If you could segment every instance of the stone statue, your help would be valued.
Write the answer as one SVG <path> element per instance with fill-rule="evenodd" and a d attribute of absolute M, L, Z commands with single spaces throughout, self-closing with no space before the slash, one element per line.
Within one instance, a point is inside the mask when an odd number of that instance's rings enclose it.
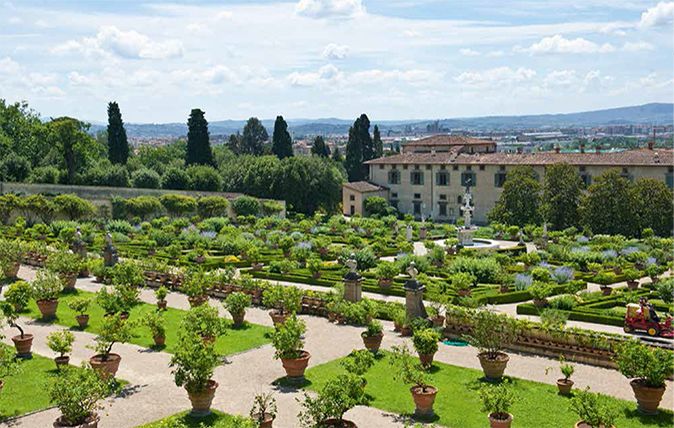
<path fill-rule="evenodd" d="M 75 236 L 73 240 L 71 250 L 76 254 L 82 257 L 86 257 L 87 250 L 83 239 L 81 231 L 79 225 L 76 230 Z"/>
<path fill-rule="evenodd" d="M 415 262 L 410 262 L 410 263 L 407 269 L 406 270 L 407 274 L 409 275 L 411 280 L 416 280 L 416 276 L 418 275 L 418 271 L 416 268 Z"/>
<path fill-rule="evenodd" d="M 355 255 L 356 254 L 352 253 L 351 254 L 345 263 L 345 266 L 349 268 L 351 274 L 352 273 L 356 273 L 357 275 L 357 260 L 355 259 Z"/>
<path fill-rule="evenodd" d="M 463 197 L 464 201 L 464 205 L 460 208 L 463 214 L 464 220 L 464 228 L 468 229 L 471 227 L 472 217 L 472 213 L 474 209 L 471 205 L 472 196 L 470 192 L 470 187 L 471 186 L 467 185 L 465 193 Z M 470 183 L 470 179 L 468 179 L 466 184 Z"/>
<path fill-rule="evenodd" d="M 406 238 L 408 241 L 412 241 L 413 237 L 413 230 L 412 226 L 408 224 L 406 228 Z"/>
<path fill-rule="evenodd" d="M 117 252 L 113 244 L 112 239 L 110 232 L 107 232 L 105 236 L 105 246 L 103 251 L 104 265 L 108 267 L 116 265 L 118 261 L 118 257 Z"/>
<path fill-rule="evenodd" d="M 353 252 L 345 262 L 344 265 L 350 269 L 343 277 L 344 283 L 344 299 L 350 302 L 357 302 L 361 300 L 362 296 L 362 276 L 357 271 L 357 261 Z"/>

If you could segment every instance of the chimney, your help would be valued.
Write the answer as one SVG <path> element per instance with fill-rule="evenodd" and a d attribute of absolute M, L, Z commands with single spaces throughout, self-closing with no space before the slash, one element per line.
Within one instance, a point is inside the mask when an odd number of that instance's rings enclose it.
<path fill-rule="evenodd" d="M 522 154 L 523 152 L 523 151 L 522 147 L 517 147 L 517 152 L 518 154 Z"/>
<path fill-rule="evenodd" d="M 554 148 L 555 153 L 560 153 L 560 146 L 558 145 L 557 144 Z"/>
<path fill-rule="evenodd" d="M 597 145 L 595 151 L 596 154 L 600 154 L 602 149 L 601 145 Z"/>
<path fill-rule="evenodd" d="M 649 150 L 653 150 L 655 143 L 656 135 L 656 131 L 654 126 L 653 128 L 653 139 L 647 143 L 648 148 Z"/>

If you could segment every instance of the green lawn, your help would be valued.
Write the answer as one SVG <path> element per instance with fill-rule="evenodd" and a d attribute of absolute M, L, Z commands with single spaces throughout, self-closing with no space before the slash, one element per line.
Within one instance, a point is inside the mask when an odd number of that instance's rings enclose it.
<path fill-rule="evenodd" d="M 224 336 L 219 337 L 216 342 L 216 350 L 224 355 L 230 355 L 260 346 L 270 342 L 268 335 L 274 329 L 256 324 L 246 323 L 243 327 L 235 329 L 229 328 Z M 52 322 L 71 328 L 73 330 L 80 330 L 75 318 L 76 314 L 67 306 L 67 302 L 77 297 L 95 297 L 93 293 L 78 290 L 77 292 L 60 295 L 56 319 Z M 177 341 L 177 336 L 180 322 L 186 311 L 169 308 L 164 313 L 166 327 L 166 347 L 162 350 L 170 353 L 174 351 Z M 99 330 L 105 313 L 94 301 L 87 312 L 90 316 L 89 325 L 84 331 L 96 334 Z M 155 345 L 148 328 L 139 326 L 134 329 L 136 336 L 132 339 L 132 343 L 149 348 Z M 130 313 L 130 320 L 143 319 L 143 314 L 157 310 L 157 306 L 143 303 L 134 307 Z M 29 313 L 25 314 L 34 318 L 41 318 L 40 313 L 35 303 L 31 302 L 28 309 Z"/>
<path fill-rule="evenodd" d="M 434 408 L 439 418 L 435 423 L 454 428 L 482 428 L 488 425 L 487 416 L 482 412 L 478 392 L 483 376 L 481 371 L 463 368 L 445 364 L 435 363 L 430 376 L 430 383 L 439 389 Z M 579 417 L 569 408 L 569 399 L 559 395 L 556 386 L 516 379 L 511 379 L 517 398 L 511 412 L 514 416 L 514 426 L 521 428 L 548 428 L 572 427 Z M 370 406 L 400 414 L 411 414 L 415 410 L 409 387 L 396 382 L 392 377 L 392 370 L 387 361 L 387 354 L 384 353 L 366 375 L 367 383 L 366 392 L 371 398 Z M 671 412 L 662 412 L 658 417 L 644 417 L 636 413 L 636 402 L 613 399 L 614 404 L 621 410 L 621 416 L 615 426 L 620 428 L 653 427 L 672 427 L 674 420 Z M 314 367 L 307 371 L 306 376 L 308 387 L 315 390 L 321 388 L 324 383 L 343 370 L 339 365 L 339 359 Z M 627 379 L 623 388 L 630 389 Z"/>
<path fill-rule="evenodd" d="M 137 427 L 138 428 L 204 428 L 208 427 L 217 428 L 243 428 L 256 426 L 246 419 L 240 417 L 228 415 L 221 412 L 214 411 L 211 415 L 201 418 L 196 418 L 190 417 L 188 412 L 184 412 L 161 420 Z"/>

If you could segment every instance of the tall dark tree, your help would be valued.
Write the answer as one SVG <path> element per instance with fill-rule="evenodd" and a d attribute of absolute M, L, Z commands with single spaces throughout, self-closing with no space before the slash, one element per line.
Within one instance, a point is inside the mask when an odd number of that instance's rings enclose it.
<path fill-rule="evenodd" d="M 269 137 L 266 129 L 262 124 L 259 119 L 253 117 L 249 119 L 244 127 L 241 144 L 240 154 L 249 154 L 258 156 L 263 154 L 264 150 L 264 144 L 268 141 Z"/>
<path fill-rule="evenodd" d="M 242 148 L 242 138 L 241 134 L 238 132 L 235 134 L 231 134 L 228 139 L 228 143 L 227 143 L 231 151 L 236 154 L 241 154 Z"/>
<path fill-rule="evenodd" d="M 546 168 L 541 205 L 541 212 L 544 220 L 549 223 L 550 227 L 555 230 L 561 230 L 569 227 L 578 225 L 578 209 L 582 192 L 583 183 L 575 168 L 567 164 L 555 164 Z"/>
<path fill-rule="evenodd" d="M 523 226 L 531 224 L 540 224 L 540 194 L 541 186 L 537 179 L 533 168 L 529 166 L 518 166 L 508 172 L 502 193 L 493 210 L 489 212 L 488 216 L 489 220 L 511 225 Z"/>
<path fill-rule="evenodd" d="M 288 131 L 288 125 L 282 116 L 277 116 L 274 126 L 272 141 L 272 153 L 280 159 L 293 156 L 292 139 Z"/>
<path fill-rule="evenodd" d="M 54 159 L 66 169 L 66 183 L 71 184 L 75 182 L 76 174 L 86 169 L 87 160 L 96 157 L 96 142 L 88 133 L 89 125 L 78 120 L 68 117 L 61 117 L 51 120 L 47 125 L 49 135 L 48 140 L 60 159 Z"/>
<path fill-rule="evenodd" d="M 637 225 L 633 204 L 631 200 L 631 184 L 629 180 L 621 176 L 619 170 L 613 169 L 606 171 L 596 178 L 581 202 L 580 212 L 583 225 L 589 228 L 594 234 L 621 234 L 627 236 L 632 236 L 636 233 Z"/>
<path fill-rule="evenodd" d="M 187 166 L 195 164 L 208 165 L 213 165 L 214 161 L 209 139 L 208 123 L 204 116 L 204 112 L 199 109 L 192 109 L 188 122 L 187 149 L 185 162 Z"/>
<path fill-rule="evenodd" d="M 671 236 L 673 227 L 674 212 L 673 197 L 672 191 L 663 181 L 651 178 L 639 178 L 631 187 L 631 200 L 635 207 L 636 220 L 638 224 L 637 232 L 641 232 L 647 228 L 651 228 L 658 236 Z"/>
<path fill-rule="evenodd" d="M 316 136 L 314 139 L 311 150 L 311 154 L 317 156 L 321 157 L 326 158 L 330 157 L 330 149 L 326 144 L 322 136 Z"/>
<path fill-rule="evenodd" d="M 107 135 L 108 157 L 112 164 L 126 164 L 127 162 L 130 151 L 126 133 L 118 104 L 115 102 L 110 102 L 108 105 L 108 118 Z"/>
<path fill-rule="evenodd" d="M 381 139 L 380 131 L 377 124 L 376 126 L 375 124 L 373 131 L 373 136 L 374 158 L 378 158 L 383 156 L 383 143 Z"/>
<path fill-rule="evenodd" d="M 338 147 L 335 147 L 333 151 L 332 152 L 331 157 L 333 161 L 338 162 L 340 163 L 344 161 L 344 160 Z"/>
<path fill-rule="evenodd" d="M 349 136 L 346 148 L 345 168 L 347 172 L 349 181 L 361 181 L 367 179 L 367 166 L 362 162 L 375 158 L 375 151 L 373 146 L 372 139 L 369 133 L 370 122 L 367 115 L 363 114 L 357 119 L 349 130 Z"/>

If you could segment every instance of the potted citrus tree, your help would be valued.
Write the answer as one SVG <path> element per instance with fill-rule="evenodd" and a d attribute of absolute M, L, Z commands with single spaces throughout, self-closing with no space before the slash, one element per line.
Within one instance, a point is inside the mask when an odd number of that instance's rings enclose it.
<path fill-rule="evenodd" d="M 412 340 L 414 347 L 418 354 L 421 363 L 424 368 L 430 368 L 432 365 L 434 356 L 438 349 L 438 342 L 440 339 L 440 334 L 435 330 L 431 328 L 424 328 L 414 331 Z"/>
<path fill-rule="evenodd" d="M 246 308 L 248 308 L 252 303 L 252 298 L 250 295 L 240 292 L 233 292 L 227 296 L 224 302 L 225 307 L 232 317 L 233 321 L 233 326 L 236 328 L 243 326 Z"/>
<path fill-rule="evenodd" d="M 618 416 L 618 410 L 609 402 L 607 397 L 590 392 L 589 388 L 576 392 L 570 403 L 571 409 L 577 413 L 580 419 L 574 426 L 574 428 L 613 428 Z"/>
<path fill-rule="evenodd" d="M 470 334 L 466 336 L 466 340 L 473 346 L 479 349 L 478 357 L 486 378 L 489 380 L 498 380 L 502 377 L 510 357 L 503 351 L 506 346 L 514 342 L 517 338 L 519 329 L 517 325 L 516 320 L 504 314 L 497 314 L 487 310 L 477 311 L 474 316 Z"/>
<path fill-rule="evenodd" d="M 299 319 L 293 313 L 284 323 L 275 325 L 275 330 L 272 334 L 272 343 L 276 351 L 275 358 L 280 359 L 288 377 L 291 380 L 298 380 L 302 379 L 310 358 L 310 353 L 304 350 L 302 336 L 306 330 L 305 322 Z"/>
<path fill-rule="evenodd" d="M 155 296 L 157 300 L 156 304 L 157 304 L 158 309 L 163 310 L 167 309 L 167 303 L 166 298 L 168 294 L 168 290 L 165 286 L 161 285 L 156 291 L 155 289 Z"/>
<path fill-rule="evenodd" d="M 205 342 L 214 343 L 217 337 L 225 333 L 225 328 L 224 319 L 220 318 L 217 308 L 206 304 L 192 308 L 188 311 L 181 322 L 181 326 L 183 330 L 199 335 Z"/>
<path fill-rule="evenodd" d="M 75 339 L 74 335 L 69 330 L 63 330 L 50 333 L 47 337 L 47 345 L 51 350 L 59 355 L 54 359 L 57 367 L 66 366 L 69 364 L 70 358 L 68 355 L 72 350 L 72 346 Z"/>
<path fill-rule="evenodd" d="M 208 282 L 207 274 L 201 271 L 191 271 L 186 277 L 181 286 L 181 290 L 187 295 L 191 307 L 196 307 L 202 305 L 208 301 L 208 293 L 210 286 Z"/>
<path fill-rule="evenodd" d="M 28 304 L 32 296 L 30 284 L 22 279 L 11 284 L 4 293 L 4 297 L 6 301 L 13 305 L 14 309 L 18 312 L 22 312 Z"/>
<path fill-rule="evenodd" d="M 69 308 L 74 311 L 77 315 L 75 317 L 80 329 L 84 329 L 87 327 L 89 320 L 89 316 L 87 312 L 91 303 L 91 298 L 79 297 L 71 300 L 67 303 Z"/>
<path fill-rule="evenodd" d="M 631 268 L 623 270 L 623 276 L 625 277 L 627 284 L 629 290 L 636 290 L 639 286 L 639 280 L 640 274 L 638 270 Z"/>
<path fill-rule="evenodd" d="M 255 396 L 253 406 L 250 411 L 250 416 L 257 425 L 261 428 L 273 428 L 273 422 L 277 414 L 277 410 L 276 401 L 271 392 L 263 394 L 259 394 Z"/>
<path fill-rule="evenodd" d="M 0 268 L 5 278 L 16 278 L 18 273 L 23 256 L 26 250 L 26 245 L 21 240 L 14 240 L 0 239 Z"/>
<path fill-rule="evenodd" d="M 391 287 L 393 280 L 397 275 L 399 271 L 398 267 L 394 262 L 380 261 L 377 266 L 375 274 L 378 280 L 378 286 L 387 289 Z"/>
<path fill-rule="evenodd" d="M 334 378 L 329 380 L 321 389 L 316 397 L 312 397 L 305 393 L 301 404 L 303 409 L 298 416 L 301 426 L 308 428 L 318 427 L 323 428 L 356 428 L 356 424 L 351 421 L 344 419 L 344 414 L 349 410 L 357 405 L 365 403 L 366 399 L 363 385 L 359 376 L 349 373 L 338 375 Z"/>
<path fill-rule="evenodd" d="M 73 290 L 75 287 L 77 277 L 82 268 L 83 264 L 81 257 L 66 250 L 62 250 L 51 253 L 48 257 L 45 263 L 45 267 L 50 271 L 58 275 L 65 290 Z"/>
<path fill-rule="evenodd" d="M 564 377 L 557 380 L 557 384 L 560 395 L 569 395 L 574 384 L 574 382 L 570 379 L 573 374 L 575 370 L 574 366 L 566 362 L 565 358 L 560 354 L 560 371 Z M 548 370 L 546 369 L 546 375 Z"/>
<path fill-rule="evenodd" d="M 303 293 L 299 288 L 288 286 L 277 285 L 267 288 L 263 293 L 263 304 L 267 307 L 273 308 L 269 314 L 275 326 L 282 323 L 293 313 L 298 312 L 301 308 Z"/>
<path fill-rule="evenodd" d="M 426 373 L 418 362 L 414 361 L 407 345 L 392 347 L 392 354 L 389 361 L 394 371 L 393 375 L 395 379 L 408 385 L 412 385 L 410 389 L 415 405 L 415 416 L 419 418 L 432 418 L 434 415 L 433 406 L 438 390 L 434 387 L 428 384 Z"/>
<path fill-rule="evenodd" d="M 154 341 L 155 347 L 162 347 L 165 345 L 166 335 L 165 321 L 162 315 L 162 312 L 158 310 L 154 311 L 151 311 L 143 315 L 142 324 L 149 329 Z"/>
<path fill-rule="evenodd" d="M 121 360 L 121 355 L 111 352 L 115 343 L 124 343 L 130 341 L 133 336 L 132 331 L 133 324 L 130 321 L 122 319 L 120 314 L 113 315 L 104 317 L 101 326 L 99 335 L 94 338 L 96 343 L 92 348 L 97 352 L 89 361 L 92 367 L 96 370 L 102 373 L 103 377 L 114 377 L 118 371 Z"/>
<path fill-rule="evenodd" d="M 515 398 L 514 394 L 506 382 L 495 385 L 485 385 L 480 391 L 480 396 L 482 403 L 482 410 L 488 413 L 489 420 L 491 428 L 510 428 L 514 417 L 508 412 L 514 402 Z"/>
<path fill-rule="evenodd" d="M 658 414 L 658 407 L 666 388 L 665 380 L 674 372 L 674 354 L 670 351 L 660 348 L 653 348 L 634 341 L 630 341 L 617 348 L 615 360 L 621 373 L 626 377 L 632 379 L 630 383 L 637 401 L 639 411 L 648 415 Z"/>
<path fill-rule="evenodd" d="M 32 294 L 42 315 L 42 320 L 49 320 L 55 318 L 58 305 L 58 300 L 59 294 L 63 289 L 63 285 L 59 277 L 54 273 L 40 268 L 37 273 L 36 278 L 31 284 Z"/>
<path fill-rule="evenodd" d="M 24 332 L 23 328 L 17 323 L 18 315 L 13 306 L 7 302 L 0 301 L 0 306 L 7 322 L 9 326 L 18 329 L 20 334 L 11 338 L 15 346 L 17 354 L 17 357 L 24 358 L 30 358 L 33 339 L 33 335 Z"/>
<path fill-rule="evenodd" d="M 185 388 L 192 405 L 192 416 L 202 417 L 211 413 L 210 409 L 218 384 L 212 377 L 215 369 L 220 361 L 220 356 L 215 352 L 213 343 L 204 340 L 197 334 L 188 330 L 182 330 L 179 338 L 179 342 L 175 352 L 170 361 L 170 365 L 176 386 Z"/>
<path fill-rule="evenodd" d="M 382 323 L 377 320 L 371 320 L 367 323 L 366 330 L 361 333 L 362 340 L 366 349 L 376 354 L 380 348 L 383 338 L 383 327 Z"/>
<path fill-rule="evenodd" d="M 60 371 L 55 380 L 48 387 L 49 395 L 51 400 L 61 412 L 61 416 L 53 424 L 54 428 L 97 428 L 100 419 L 97 412 L 101 407 L 100 403 L 110 392 L 109 384 L 90 367 L 84 366 L 80 368 L 66 368 Z"/>

